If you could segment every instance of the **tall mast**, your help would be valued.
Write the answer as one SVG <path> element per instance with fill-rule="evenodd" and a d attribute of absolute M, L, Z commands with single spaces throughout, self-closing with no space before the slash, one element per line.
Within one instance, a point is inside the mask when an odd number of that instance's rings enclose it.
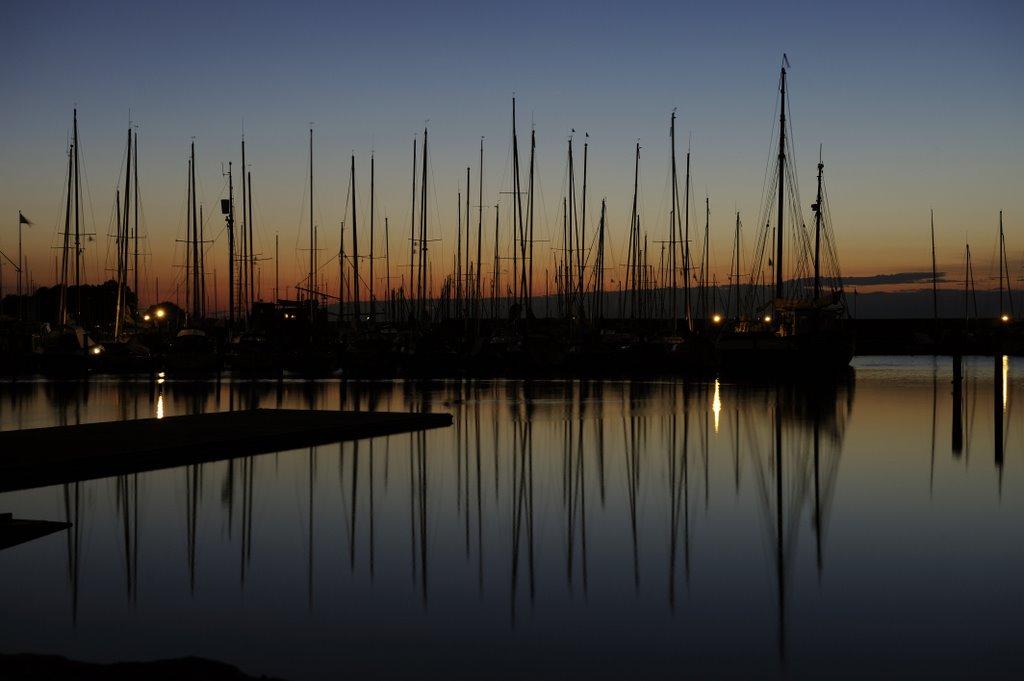
<path fill-rule="evenodd" d="M 245 183 L 247 186 L 248 204 L 247 227 L 248 232 L 247 239 L 249 245 L 248 250 L 249 259 L 247 264 L 248 270 L 249 293 L 248 296 L 249 305 L 245 311 L 247 322 L 251 314 L 252 304 L 255 300 L 255 289 L 254 272 L 255 254 L 253 248 L 253 225 L 252 214 L 253 206 L 251 180 L 251 172 L 246 171 L 243 167 Z"/>
<path fill-rule="evenodd" d="M 814 299 L 817 300 L 821 296 L 820 275 L 820 247 L 822 212 L 822 178 L 823 164 L 821 160 L 821 151 L 819 147 L 819 157 L 817 183 L 817 195 L 815 204 L 813 204 L 812 209 L 815 215 L 815 241 L 814 264 Z"/>
<path fill-rule="evenodd" d="M 188 319 L 192 309 L 191 297 L 192 285 L 192 269 L 193 265 L 192 256 L 192 235 L 193 231 L 192 210 L 192 160 L 190 155 L 188 162 L 186 181 L 187 179 L 186 215 L 185 265 L 185 310 L 186 319 Z"/>
<path fill-rule="evenodd" d="M 359 258 L 357 230 L 356 189 L 355 164 L 354 153 L 351 157 L 351 177 L 352 211 L 353 275 L 353 283 L 352 287 L 354 312 L 353 321 L 354 326 L 358 331 L 360 318 L 360 307 L 359 300 L 360 296 L 359 285 L 359 269 L 358 264 Z"/>
<path fill-rule="evenodd" d="M 68 259 L 73 195 L 74 161 L 74 147 L 73 142 L 68 151 L 68 183 L 66 201 L 65 220 L 63 236 L 63 243 L 60 274 L 60 294 L 58 314 L 60 326 L 67 324 L 68 312 L 68 295 L 69 291 L 68 280 Z"/>
<path fill-rule="evenodd" d="M 735 297 L 735 318 L 739 320 L 740 314 L 740 290 L 739 286 L 740 276 L 740 214 L 737 210 L 736 217 L 735 240 L 735 267 L 733 280 Z"/>
<path fill-rule="evenodd" d="M 690 182 L 690 152 L 688 148 L 686 159 L 686 171 L 684 191 L 684 219 L 683 268 L 684 290 L 684 302 L 687 327 L 689 331 L 693 332 L 692 314 L 690 296 L 690 250 L 689 227 L 689 204 Z"/>
<path fill-rule="evenodd" d="M 197 212 L 197 197 L 195 174 L 194 140 L 191 144 L 190 160 L 191 195 L 191 205 L 193 229 L 192 240 L 192 313 L 193 324 L 198 323 L 200 316 L 200 288 L 199 283 L 200 279 L 199 260 L 199 226 Z"/>
<path fill-rule="evenodd" d="M 309 220 L 309 241 L 310 245 L 308 289 L 310 321 L 312 321 L 315 303 L 313 292 L 315 288 L 314 277 L 314 265 L 315 251 L 314 236 L 313 213 L 313 132 L 311 127 L 309 133 L 309 155 L 310 163 L 309 167 L 310 191 Z"/>
<path fill-rule="evenodd" d="M 392 308 L 386 303 L 391 299 L 390 294 L 392 290 L 390 287 L 391 283 L 390 266 L 389 224 L 388 218 L 385 214 L 385 265 L 386 269 L 385 280 L 387 284 L 385 288 L 386 301 L 385 316 L 385 320 L 389 319 L 388 311 Z"/>
<path fill-rule="evenodd" d="M 480 166 L 478 178 L 478 215 L 477 248 L 475 294 L 476 308 L 475 312 L 477 325 L 477 335 L 479 335 L 480 312 L 481 298 L 481 274 L 482 252 L 482 221 L 483 205 L 482 201 L 483 185 L 483 137 L 481 137 L 480 146 Z"/>
<path fill-rule="evenodd" d="M 133 189 L 134 195 L 133 208 L 134 212 L 133 219 L 134 260 L 133 267 L 133 285 L 132 289 L 135 294 L 137 311 L 140 298 L 138 276 L 139 278 L 138 258 L 139 254 L 138 245 L 138 225 L 139 203 L 138 174 L 137 133 L 136 131 L 133 136 L 133 151 L 134 163 L 133 168 L 134 178 Z"/>
<path fill-rule="evenodd" d="M 675 140 L 675 123 L 676 113 L 673 109 L 670 121 L 672 200 L 670 234 L 670 251 L 671 285 L 670 297 L 672 312 L 672 321 L 671 332 L 674 336 L 677 332 L 677 291 L 676 239 L 678 223 L 678 194 L 676 160 L 675 151 L 676 147 Z"/>
<path fill-rule="evenodd" d="M 228 327 L 229 333 L 233 332 L 235 321 L 235 272 L 236 262 L 234 230 L 233 189 L 233 181 L 232 164 L 229 160 L 228 168 L 229 194 L 227 209 L 227 226 L 229 255 L 228 280 L 229 314 Z M 241 293 L 244 288 L 243 280 L 244 280 L 243 268 L 239 268 L 239 291 L 238 302 L 241 307 L 243 303 Z M 244 240 L 244 224 L 245 212 L 243 207 L 243 239 L 242 252 L 245 253 Z M 243 198 L 245 194 L 245 184 L 243 179 Z M 243 141 L 243 160 L 244 158 L 244 139 Z M 243 161 L 243 173 L 244 171 L 244 159 Z M 244 262 L 244 254 L 243 258 L 240 262 Z"/>
<path fill-rule="evenodd" d="M 74 174 L 75 202 L 75 258 L 74 265 L 76 292 L 76 307 L 75 312 L 76 322 L 81 313 L 81 296 L 80 267 L 81 251 L 80 228 L 81 199 L 80 180 L 80 165 L 79 144 L 77 126 L 77 108 L 74 113 L 73 132 Z"/>
<path fill-rule="evenodd" d="M 528 325 L 531 314 L 533 299 L 533 273 L 534 219 L 534 174 L 535 152 L 535 131 L 531 130 L 531 141 L 530 162 L 528 186 L 529 195 L 528 202 L 528 237 L 529 249 L 528 253 L 529 261 L 529 275 L 527 283 L 526 322 Z M 524 261 L 526 256 L 524 253 Z"/>
<path fill-rule="evenodd" d="M 596 270 L 595 274 L 596 276 L 597 299 L 595 318 L 603 318 L 604 304 L 604 249 L 606 201 L 602 198 L 601 213 L 599 227 L 598 252 L 595 264 Z"/>
<path fill-rule="evenodd" d="M 428 184 L 428 131 L 425 127 L 424 136 L 422 167 L 422 176 L 420 210 L 420 223 L 419 274 L 420 281 L 419 288 L 420 317 L 425 318 L 427 309 L 427 285 L 428 281 L 427 264 L 427 206 Z"/>
<path fill-rule="evenodd" d="M 461 190 L 457 194 L 457 232 L 455 266 L 454 270 L 455 280 L 455 288 L 456 318 L 461 314 L 462 276 L 462 198 Z M 467 167 L 467 192 L 468 190 L 468 178 L 469 170 Z M 468 213 L 467 215 L 467 234 L 468 232 Z"/>
<path fill-rule="evenodd" d="M 937 290 L 936 255 L 935 245 L 934 222 L 934 211 L 930 210 L 931 235 L 932 257 L 932 273 L 933 295 L 933 318 L 937 327 L 938 319 Z"/>
<path fill-rule="evenodd" d="M 235 268 L 237 263 L 239 274 L 239 299 L 240 317 L 248 319 L 248 311 L 251 307 L 251 300 L 247 301 L 249 290 L 251 273 L 249 268 L 250 258 L 250 252 L 247 226 L 248 220 L 248 189 L 246 185 L 247 173 L 244 132 L 241 141 L 241 150 L 242 184 L 241 199 L 242 208 L 241 215 L 241 254 L 236 258 L 233 254 L 229 262 L 232 272 Z M 233 244 L 233 231 L 229 237 L 229 244 Z M 233 305 L 230 320 L 233 325 L 234 311 Z"/>
<path fill-rule="evenodd" d="M 498 312 L 498 300 L 500 293 L 500 265 L 499 242 L 499 227 L 500 221 L 499 210 L 500 204 L 496 203 L 495 208 L 494 251 L 494 265 L 492 306 L 492 319 L 496 319 Z"/>
<path fill-rule="evenodd" d="M 416 190 L 417 168 L 417 141 L 414 135 L 414 142 L 412 162 L 413 167 L 412 178 L 412 201 L 410 225 L 410 259 L 409 292 L 410 297 L 414 302 L 415 298 L 415 286 L 413 283 L 416 271 L 415 260 L 416 246 L 415 228 L 416 222 L 415 218 L 416 210 Z"/>
<path fill-rule="evenodd" d="M 574 263 L 574 239 L 576 207 L 574 162 L 573 151 L 573 138 L 571 134 L 568 141 L 568 188 L 564 211 L 565 215 L 563 233 L 563 246 L 565 250 L 564 261 L 564 268 L 565 311 L 566 316 L 571 320 L 573 315 L 576 270 Z"/>
<path fill-rule="evenodd" d="M 710 211 L 709 197 L 706 194 L 706 218 L 704 240 L 704 248 L 701 278 L 702 294 L 702 314 L 706 320 L 710 311 L 708 302 L 709 290 L 710 267 L 709 258 L 709 233 Z"/>
<path fill-rule="evenodd" d="M 583 171 L 583 182 L 581 204 L 580 232 L 577 241 L 579 254 L 577 258 L 578 262 L 578 284 L 577 289 L 579 293 L 579 305 L 582 312 L 584 295 L 585 256 L 586 240 L 586 221 L 588 156 L 589 134 L 585 132 Z"/>
<path fill-rule="evenodd" d="M 785 151 L 786 121 L 785 117 L 786 75 L 786 70 L 784 65 L 781 70 L 780 91 L 781 95 L 779 148 L 778 155 L 778 213 L 776 233 L 777 247 L 775 265 L 776 282 L 775 291 L 775 300 L 781 299 L 783 294 L 783 250 L 784 232 L 783 228 L 785 165 L 786 158 Z"/>
<path fill-rule="evenodd" d="M 374 301 L 374 155 L 371 151 L 370 158 L 370 324 L 373 324 L 377 316 L 377 305 Z M 352 199 L 352 206 L 355 206 L 355 197 L 353 194 Z M 356 226 L 353 222 L 352 227 Z"/>
<path fill-rule="evenodd" d="M 627 276 L 630 283 L 630 303 L 631 317 L 635 319 L 637 315 L 638 275 L 640 249 L 639 242 L 639 219 L 637 213 L 638 175 L 640 151 L 640 144 L 636 143 L 635 160 L 634 186 L 631 215 L 630 242 L 630 251 L 628 262 Z"/>
<path fill-rule="evenodd" d="M 117 258 L 117 281 L 118 287 L 114 331 L 115 340 L 123 330 L 127 301 L 126 291 L 127 283 L 127 270 L 128 238 L 130 222 L 130 214 L 132 167 L 131 159 L 132 151 L 132 132 L 129 126 L 126 159 L 126 184 L 124 198 L 123 225 L 121 221 L 121 214 L 118 215 L 117 234 L 116 242 L 118 251 Z"/>
<path fill-rule="evenodd" d="M 525 248 L 523 242 L 522 214 L 520 199 L 520 188 L 519 163 L 516 124 L 516 102 L 513 96 L 512 105 L 513 166 L 513 279 L 513 302 L 518 302 L 519 292 L 519 274 L 517 258 Z"/>

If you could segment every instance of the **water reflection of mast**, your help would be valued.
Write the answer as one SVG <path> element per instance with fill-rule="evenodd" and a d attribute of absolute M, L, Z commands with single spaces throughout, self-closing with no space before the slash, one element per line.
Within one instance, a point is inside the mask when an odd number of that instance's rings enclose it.
<path fill-rule="evenodd" d="M 778 390 L 774 413 L 775 457 L 776 505 L 776 562 L 779 605 L 779 640 L 778 644 L 780 654 L 784 659 L 785 653 L 785 570 L 784 547 L 783 502 L 782 467 L 782 444 L 781 411 Z"/>
<path fill-rule="evenodd" d="M 314 552 L 314 492 L 315 470 L 315 447 L 309 447 L 309 463 L 308 468 L 309 472 L 308 491 L 308 545 L 307 568 L 307 578 L 308 606 L 312 610 L 313 602 L 313 574 Z"/>
<path fill-rule="evenodd" d="M 72 524 L 67 533 L 68 575 L 71 588 L 72 604 L 72 626 L 77 626 L 81 540 L 82 524 L 81 519 L 80 482 L 63 485 L 66 522 Z"/>
<path fill-rule="evenodd" d="M 638 417 L 633 413 L 631 404 L 629 417 L 624 416 L 624 435 L 626 439 L 624 450 L 626 469 L 626 479 L 629 509 L 632 544 L 634 583 L 635 589 L 639 590 L 639 583 L 640 579 L 639 570 L 637 523 L 637 498 L 639 483 L 639 452 Z"/>
<path fill-rule="evenodd" d="M 427 477 L 426 454 L 426 433 L 422 431 L 410 435 L 410 516 L 411 525 L 413 582 L 415 585 L 417 574 L 417 552 L 420 583 L 424 607 L 428 601 L 428 569 L 427 530 Z"/>
<path fill-rule="evenodd" d="M 481 452 L 480 411 L 480 401 L 478 395 L 473 407 L 474 417 L 476 475 L 476 496 L 477 530 L 478 578 L 478 589 L 481 597 L 483 593 L 483 550 L 482 515 L 482 475 Z"/>
<path fill-rule="evenodd" d="M 251 559 L 252 534 L 254 478 L 254 458 L 250 456 L 241 459 L 241 470 L 243 496 L 242 501 L 242 531 L 240 565 L 240 575 L 242 584 L 244 585 L 246 573 L 246 568 Z"/>
<path fill-rule="evenodd" d="M 190 593 L 194 594 L 195 586 L 197 543 L 197 526 L 198 506 L 202 480 L 200 464 L 194 464 L 186 467 L 185 471 L 186 479 L 186 512 L 187 534 L 187 554 L 189 574 Z"/>
<path fill-rule="evenodd" d="M 138 534 L 138 474 L 117 476 L 116 480 L 117 498 L 117 507 L 122 516 L 122 523 L 125 557 L 126 581 L 127 594 L 130 601 L 135 602 L 137 595 Z"/>
<path fill-rule="evenodd" d="M 511 594 L 511 616 L 514 623 L 521 537 L 525 532 L 527 545 L 527 562 L 530 602 L 533 603 L 535 596 L 534 550 L 533 533 L 533 477 L 532 454 L 532 431 L 529 402 L 526 397 L 527 413 L 516 421 L 513 433 L 513 508 Z"/>
<path fill-rule="evenodd" d="M 929 480 L 929 497 L 931 498 L 933 493 L 934 477 L 934 470 L 936 442 L 937 418 L 938 375 L 938 371 L 937 356 L 933 358 L 933 403 L 932 420 L 931 443 L 930 473 Z"/>
<path fill-rule="evenodd" d="M 963 413 L 962 398 L 963 392 L 962 359 L 960 355 L 953 355 L 953 385 L 951 450 L 954 458 L 958 458 L 963 451 Z"/>
<path fill-rule="evenodd" d="M 669 480 L 670 506 L 670 527 L 669 582 L 668 586 L 670 610 L 675 611 L 675 600 L 676 559 L 678 551 L 678 543 L 680 519 L 681 513 L 683 525 L 685 581 L 689 584 L 690 573 L 689 546 L 688 495 L 688 388 L 684 383 L 683 420 L 683 432 L 681 448 L 677 441 L 678 417 L 675 405 L 675 391 L 673 397 L 672 415 L 670 425 Z"/>
<path fill-rule="evenodd" d="M 582 414 L 573 419 L 573 405 L 576 401 L 571 399 L 566 402 L 567 417 L 565 422 L 566 438 L 567 465 L 565 470 L 566 484 L 565 482 L 567 521 L 567 584 L 571 587 L 574 568 L 574 561 L 578 527 L 582 562 L 581 567 L 582 586 L 585 595 L 587 590 L 586 522 L 585 471 L 583 449 L 583 423 Z"/>

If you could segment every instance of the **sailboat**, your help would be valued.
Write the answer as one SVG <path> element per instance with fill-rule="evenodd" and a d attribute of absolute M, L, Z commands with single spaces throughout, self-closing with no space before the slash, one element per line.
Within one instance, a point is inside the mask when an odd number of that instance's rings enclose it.
<path fill-rule="evenodd" d="M 214 339 L 201 327 L 205 316 L 205 290 L 203 269 L 202 212 L 196 201 L 195 156 L 193 141 L 191 148 L 189 164 L 186 253 L 186 324 L 169 343 L 164 358 L 164 368 L 169 374 L 189 375 L 214 373 L 220 369 L 220 355 Z"/>
<path fill-rule="evenodd" d="M 765 226 L 756 246 L 745 314 L 724 329 L 715 342 L 717 370 L 722 374 L 741 375 L 819 376 L 824 372 L 842 371 L 848 368 L 854 352 L 853 337 L 847 325 L 849 315 L 829 218 L 821 158 L 817 166 L 817 197 L 811 208 L 814 216 L 812 233 L 808 233 L 801 215 L 786 215 L 786 206 L 800 205 L 794 181 L 786 184 L 791 177 L 791 151 L 787 145 L 786 86 L 788 60 L 785 56 L 780 76 L 780 106 L 778 152 L 773 191 L 765 202 L 761 222 Z M 774 286 L 764 284 L 765 261 L 774 281 Z M 769 300 L 759 300 L 767 291 L 773 292 Z M 776 251 L 772 260 L 771 245 Z M 789 263 L 787 253 L 793 256 Z"/>
<path fill-rule="evenodd" d="M 310 192 L 309 235 L 309 273 L 304 290 L 306 299 L 285 303 L 279 313 L 286 322 L 284 333 L 285 341 L 284 372 L 304 378 L 322 378 L 333 374 L 339 367 L 340 345 L 336 326 L 328 323 L 326 306 L 320 304 L 320 300 L 327 297 L 317 288 L 317 229 L 313 219 L 313 130 L 309 130 L 309 182 Z"/>
<path fill-rule="evenodd" d="M 69 151 L 66 204 L 60 277 L 60 292 L 56 325 L 53 329 L 45 325 L 42 337 L 42 350 L 39 363 L 43 373 L 50 375 L 71 376 L 85 375 L 99 368 L 103 349 L 79 323 L 82 293 L 81 276 L 81 233 L 83 216 L 79 160 L 79 145 L 77 119 L 77 108 L 73 115 L 72 141 Z M 74 300 L 70 299 L 72 291 L 69 281 L 71 274 L 74 278 Z M 68 258 L 73 252 L 73 259 Z"/>

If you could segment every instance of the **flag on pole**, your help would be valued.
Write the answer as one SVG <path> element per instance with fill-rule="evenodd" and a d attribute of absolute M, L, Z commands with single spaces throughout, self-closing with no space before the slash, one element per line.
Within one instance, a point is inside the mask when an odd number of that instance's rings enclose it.
<path fill-rule="evenodd" d="M 19 211 L 19 224 L 23 224 L 31 226 L 33 223 L 29 220 Z"/>

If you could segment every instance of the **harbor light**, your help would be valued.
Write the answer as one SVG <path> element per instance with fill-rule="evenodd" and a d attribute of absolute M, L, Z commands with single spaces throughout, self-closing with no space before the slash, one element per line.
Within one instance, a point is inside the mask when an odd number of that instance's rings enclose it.
<path fill-rule="evenodd" d="M 166 311 L 162 308 L 157 308 L 155 311 L 155 316 L 159 319 L 163 319 L 166 315 Z"/>
<path fill-rule="evenodd" d="M 143 321 L 149 322 L 150 320 L 151 322 L 151 317 L 147 312 L 143 317 Z"/>
<path fill-rule="evenodd" d="M 772 319 L 771 315 L 765 315 L 764 319 L 762 320 L 766 323 L 771 323 Z"/>
<path fill-rule="evenodd" d="M 713 323 L 718 324 L 721 322 L 722 318 L 720 314 L 714 314 L 712 318 Z"/>
<path fill-rule="evenodd" d="M 1000 319 L 1001 319 L 1001 321 L 1005 323 L 1009 321 L 1010 318 L 1008 314 L 1003 314 Z"/>

